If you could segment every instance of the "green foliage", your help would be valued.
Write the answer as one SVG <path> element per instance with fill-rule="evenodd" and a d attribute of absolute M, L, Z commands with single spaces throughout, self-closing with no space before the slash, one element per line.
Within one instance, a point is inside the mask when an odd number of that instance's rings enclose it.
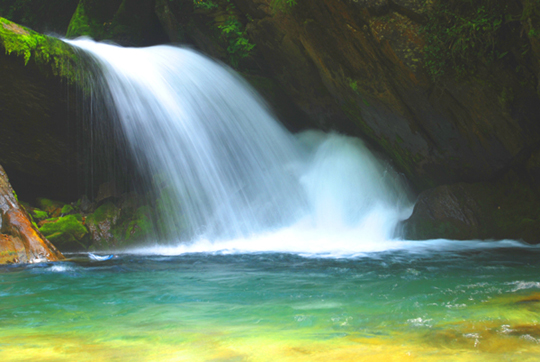
<path fill-rule="evenodd" d="M 506 22 L 511 20 L 508 15 L 508 4 L 498 0 L 446 0 L 436 2 L 428 15 L 428 22 L 422 27 L 426 37 L 425 58 L 424 64 L 432 79 L 437 80 L 446 75 L 454 74 L 459 76 L 475 72 L 479 64 L 489 64 L 508 55 L 501 43 L 501 33 Z"/>
<path fill-rule="evenodd" d="M 0 0 L 0 16 L 4 17 L 13 21 L 35 29 L 41 32 L 46 31 L 52 31 L 65 33 L 70 20 L 73 13 L 78 4 L 79 0 Z"/>
<path fill-rule="evenodd" d="M 286 12 L 297 4 L 297 0 L 272 0 L 270 5 L 273 10 L 276 11 Z"/>
<path fill-rule="evenodd" d="M 540 0 L 523 0 L 523 11 L 520 20 L 523 24 L 526 24 L 528 31 L 527 33 L 529 37 L 536 38 L 540 38 Z"/>
<path fill-rule="evenodd" d="M 256 45 L 250 43 L 243 26 L 235 17 L 231 16 L 222 24 L 218 26 L 223 36 L 227 39 L 228 43 L 227 51 L 229 55 L 229 60 L 232 66 L 236 68 L 240 59 L 248 57 L 251 51 Z"/>
<path fill-rule="evenodd" d="M 209 10 L 216 9 L 218 8 L 218 4 L 211 0 L 193 0 L 194 6 L 194 7 L 198 9 Z"/>

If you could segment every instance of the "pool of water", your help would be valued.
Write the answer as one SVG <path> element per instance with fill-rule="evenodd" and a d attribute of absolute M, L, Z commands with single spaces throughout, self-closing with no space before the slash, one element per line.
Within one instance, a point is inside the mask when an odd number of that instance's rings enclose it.
<path fill-rule="evenodd" d="M 91 261 L 86 254 L 69 255 L 69 261 L 22 266 L 5 266 L 0 268 L 0 356 L 2 361 L 357 361 L 462 361 L 534 361 L 540 354 L 540 279 L 539 266 L 540 248 L 514 246 L 472 249 L 464 251 L 440 250 L 398 250 L 366 253 L 352 257 L 330 257 L 270 252 L 230 253 L 218 252 L 189 253 L 171 256 L 136 254 L 120 254 L 110 261 Z"/>

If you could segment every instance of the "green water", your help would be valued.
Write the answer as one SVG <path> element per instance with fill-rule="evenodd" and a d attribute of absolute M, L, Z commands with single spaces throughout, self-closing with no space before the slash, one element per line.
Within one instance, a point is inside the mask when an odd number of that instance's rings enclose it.
<path fill-rule="evenodd" d="M 424 252 L 396 251 L 369 253 L 361 257 L 331 258 L 275 253 L 224 254 L 216 253 L 196 253 L 174 256 L 124 254 L 106 262 L 92 262 L 84 255 L 71 255 L 71 261 L 24 266 L 7 266 L 0 268 L 0 356 L 2 361 L 357 361 L 397 361 L 482 360 L 521 361 L 540 359 L 540 297 L 539 248 L 509 247 L 454 252 L 446 250 Z"/>

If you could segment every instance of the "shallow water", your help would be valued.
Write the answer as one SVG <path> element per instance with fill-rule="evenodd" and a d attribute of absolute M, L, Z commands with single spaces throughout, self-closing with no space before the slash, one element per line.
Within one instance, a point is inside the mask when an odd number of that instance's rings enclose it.
<path fill-rule="evenodd" d="M 540 280 L 537 261 L 540 255 L 539 248 L 497 243 L 484 243 L 467 251 L 408 249 L 366 253 L 362 256 L 344 258 L 327 256 L 256 252 L 249 253 L 207 252 L 176 255 L 121 254 L 109 261 L 101 262 L 90 261 L 86 255 L 71 255 L 70 261 L 24 266 L 5 266 L 0 269 L 0 354 L 2 361 L 94 361 L 98 360 L 163 361 L 368 361 L 432 361 L 537 360 L 540 352 Z"/>

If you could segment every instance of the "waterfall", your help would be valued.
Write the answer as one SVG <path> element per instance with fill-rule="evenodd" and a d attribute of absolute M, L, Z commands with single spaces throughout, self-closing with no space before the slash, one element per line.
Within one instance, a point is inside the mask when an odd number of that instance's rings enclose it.
<path fill-rule="evenodd" d="M 306 243 L 313 243 L 318 236 L 351 234 L 357 244 L 365 240 L 387 240 L 395 237 L 396 224 L 410 213 L 410 204 L 397 174 L 375 158 L 360 140 L 340 135 L 310 131 L 294 136 L 277 122 L 255 91 L 230 69 L 190 49 L 170 46 L 158 46 L 147 48 L 126 48 L 81 39 L 68 42 L 86 52 L 98 63 L 124 135 L 139 165 L 161 180 L 169 195 L 164 217 L 173 230 L 178 230 L 175 240 L 198 240 L 199 245 L 226 243 L 231 240 L 254 244 L 256 239 L 296 230 L 308 236 Z M 282 235 L 280 248 L 304 248 L 300 243 Z"/>

